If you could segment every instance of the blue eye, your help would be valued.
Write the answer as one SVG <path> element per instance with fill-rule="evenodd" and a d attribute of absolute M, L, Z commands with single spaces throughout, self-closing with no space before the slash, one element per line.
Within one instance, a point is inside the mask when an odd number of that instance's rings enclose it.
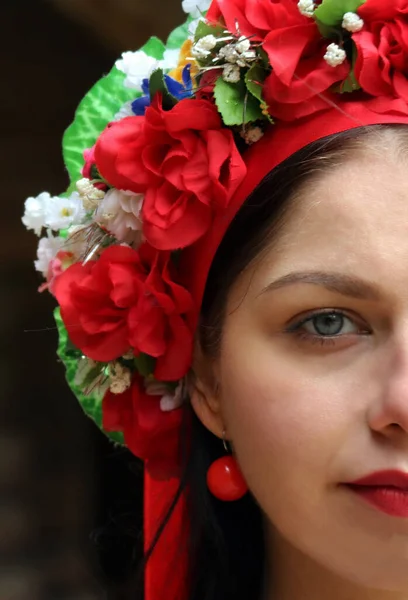
<path fill-rule="evenodd" d="M 363 329 L 350 317 L 341 311 L 331 309 L 327 309 L 323 311 L 316 312 L 290 326 L 286 331 L 292 333 L 300 338 L 314 343 L 318 342 L 322 344 L 328 343 L 332 345 L 336 343 L 337 340 L 343 336 L 353 334 L 365 334 L 370 333 L 367 328 Z"/>

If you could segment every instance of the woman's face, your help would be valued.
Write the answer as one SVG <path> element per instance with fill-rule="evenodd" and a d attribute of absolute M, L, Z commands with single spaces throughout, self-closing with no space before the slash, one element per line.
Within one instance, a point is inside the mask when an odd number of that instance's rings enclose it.
<path fill-rule="evenodd" d="M 408 517 L 392 516 L 373 506 L 343 484 L 377 471 L 398 470 L 408 474 L 408 180 L 406 163 L 370 152 L 332 170 L 307 187 L 267 257 L 241 276 L 230 295 L 217 372 L 220 385 L 220 407 L 228 438 L 232 442 L 240 465 L 250 489 L 267 517 L 275 544 L 290 547 L 346 579 L 369 587 L 400 590 L 408 589 Z"/>

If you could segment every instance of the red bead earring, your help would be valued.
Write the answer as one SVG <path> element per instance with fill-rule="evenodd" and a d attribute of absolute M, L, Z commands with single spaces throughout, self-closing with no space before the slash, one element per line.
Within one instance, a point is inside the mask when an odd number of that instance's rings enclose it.
<path fill-rule="evenodd" d="M 215 460 L 207 471 L 207 485 L 211 493 L 220 500 L 225 501 L 234 501 L 240 499 L 247 493 L 248 489 L 247 485 L 240 470 L 236 461 L 232 455 L 228 455 Z M 228 450 L 225 440 L 225 431 L 223 431 L 223 439 L 224 447 L 228 453 Z"/>

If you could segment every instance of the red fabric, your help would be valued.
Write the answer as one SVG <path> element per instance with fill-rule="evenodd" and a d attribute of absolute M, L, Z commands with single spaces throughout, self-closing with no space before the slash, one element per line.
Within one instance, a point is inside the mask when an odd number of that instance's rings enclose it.
<path fill-rule="evenodd" d="M 388 112 L 375 112 L 375 107 L 370 107 L 366 97 L 362 95 L 359 100 L 338 102 L 335 107 L 331 106 L 328 110 L 293 123 L 280 123 L 270 129 L 266 135 L 249 149 L 245 155 L 245 161 L 248 169 L 247 176 L 231 201 L 226 214 L 218 216 L 207 234 L 181 255 L 180 269 L 184 274 L 185 282 L 193 296 L 196 306 L 201 306 L 203 294 L 209 270 L 217 249 L 230 223 L 244 201 L 265 176 L 276 166 L 298 150 L 310 143 L 326 136 L 362 126 L 383 123 L 399 123 L 408 124 L 408 117 L 393 104 L 388 103 Z M 188 592 L 185 586 L 187 580 L 188 556 L 187 547 L 182 545 L 185 550 L 183 559 L 178 558 L 175 569 L 174 562 L 169 563 L 170 556 L 172 556 L 178 540 L 187 538 L 188 516 L 185 507 L 185 496 L 172 517 L 161 542 L 147 567 L 145 600 L 174 600 L 188 600 Z M 162 470 L 160 478 L 154 475 L 154 461 L 149 461 L 150 469 L 146 471 L 145 482 L 145 529 L 147 540 L 151 540 L 164 507 L 169 505 L 177 488 L 178 481 L 169 474 L 167 480 Z"/>
<path fill-rule="evenodd" d="M 109 184 L 121 190 L 145 194 L 142 212 L 144 235 L 150 244 L 160 250 L 173 250 L 187 246 L 201 237 L 210 227 L 214 210 L 224 209 L 246 174 L 245 164 L 236 147 L 232 131 L 223 126 L 216 107 L 207 100 L 183 99 L 172 110 L 164 111 L 161 105 L 161 97 L 159 93 L 143 116 L 128 117 L 111 124 L 100 136 L 95 147 L 95 160 L 99 171 Z"/>
<path fill-rule="evenodd" d="M 103 251 L 99 259 L 85 264 L 76 263 L 59 275 L 54 284 L 54 293 L 61 308 L 61 315 L 71 340 L 84 354 L 95 361 L 108 362 L 116 359 L 133 348 L 136 355 L 143 353 L 156 358 L 155 375 L 158 380 L 176 381 L 183 377 L 191 363 L 194 331 L 188 321 L 193 310 L 193 303 L 190 293 L 176 282 L 174 264 L 170 259 L 170 252 L 159 252 L 146 243 L 136 251 L 126 246 L 112 246 Z"/>

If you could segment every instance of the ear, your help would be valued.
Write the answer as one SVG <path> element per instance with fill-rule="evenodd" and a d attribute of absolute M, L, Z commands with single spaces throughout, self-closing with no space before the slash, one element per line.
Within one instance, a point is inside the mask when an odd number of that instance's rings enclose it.
<path fill-rule="evenodd" d="M 196 347 L 195 358 L 193 368 L 193 372 L 189 384 L 190 401 L 194 411 L 199 419 L 206 428 L 219 438 L 222 438 L 224 429 L 224 420 L 222 415 L 220 393 L 220 388 L 216 371 L 215 361 L 203 355 L 201 348 Z"/>

